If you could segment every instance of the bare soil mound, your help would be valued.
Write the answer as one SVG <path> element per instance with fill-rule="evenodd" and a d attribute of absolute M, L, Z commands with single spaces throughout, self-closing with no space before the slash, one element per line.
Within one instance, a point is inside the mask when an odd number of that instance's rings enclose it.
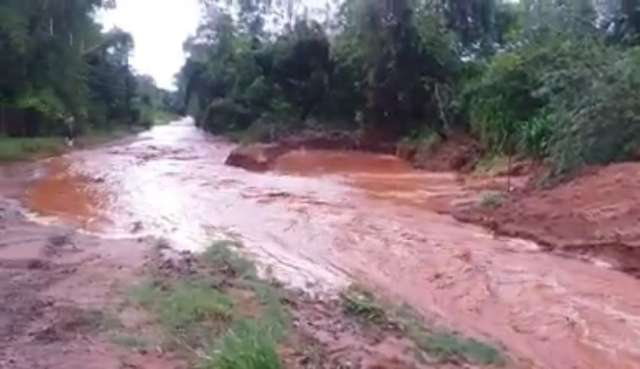
<path fill-rule="evenodd" d="M 479 206 L 457 212 L 456 216 L 462 220 L 480 223 L 491 228 L 500 234 L 531 239 L 557 252 L 575 254 L 587 258 L 596 258 L 624 271 L 640 276 L 640 229 L 637 224 L 640 219 L 640 163 L 623 163 L 597 168 L 590 168 L 575 179 L 551 189 L 541 190 L 529 190 L 511 195 L 498 206 Z"/>
<path fill-rule="evenodd" d="M 396 151 L 397 156 L 411 163 L 415 168 L 436 172 L 444 172 L 455 171 L 468 172 L 474 168 L 480 157 L 482 151 L 478 142 L 474 139 L 464 134 L 454 134 L 445 141 L 435 143 L 399 144 Z"/>
<path fill-rule="evenodd" d="M 287 137 L 273 143 L 257 143 L 242 145 L 232 151 L 226 161 L 226 165 L 238 167 L 253 171 L 265 171 L 271 169 L 276 159 L 288 152 L 301 149 L 322 149 L 345 150 L 354 149 L 358 147 L 357 141 L 354 137 L 342 132 L 332 132 L 328 133 L 318 132 L 305 132 L 298 135 Z"/>
<path fill-rule="evenodd" d="M 286 148 L 278 144 L 250 144 L 252 145 L 240 146 L 232 151 L 229 155 L 225 163 L 226 165 L 238 167 L 253 171 L 265 171 L 269 169 L 276 158 L 288 151 Z"/>

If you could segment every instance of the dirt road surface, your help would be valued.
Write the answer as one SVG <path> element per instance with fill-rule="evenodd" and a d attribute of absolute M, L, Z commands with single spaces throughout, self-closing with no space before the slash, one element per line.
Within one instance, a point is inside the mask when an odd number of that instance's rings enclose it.
<path fill-rule="evenodd" d="M 455 174 L 415 171 L 391 156 L 325 151 L 293 152 L 281 158 L 272 173 L 253 173 L 222 165 L 233 144 L 203 134 L 185 120 L 144 133 L 137 142 L 70 154 L 46 163 L 47 174 L 30 186 L 22 200 L 40 222 L 78 227 L 109 238 L 164 236 L 179 248 L 200 251 L 213 237 L 234 237 L 244 242 L 251 255 L 283 282 L 321 294 L 337 291 L 355 281 L 397 301 L 406 303 L 427 316 L 473 336 L 498 342 L 529 367 L 551 369 L 640 368 L 640 306 L 639 281 L 630 275 L 599 264 L 548 253 L 533 242 L 498 237 L 483 228 L 459 222 L 443 212 L 453 205 L 474 201 L 478 194 L 468 189 Z"/>
<path fill-rule="evenodd" d="M 124 296 L 121 292 L 128 285 L 144 262 L 144 256 L 151 245 L 150 240 L 108 240 L 83 234 L 69 227 L 37 225 L 25 218 L 16 202 L 4 199 L 0 203 L 0 296 L 3 302 L 0 308 L 0 369 L 115 369 L 144 367 L 150 369 L 172 369 L 185 368 L 180 362 L 166 355 L 150 352 L 143 355 L 115 345 L 105 333 L 115 321 L 116 311 Z"/>

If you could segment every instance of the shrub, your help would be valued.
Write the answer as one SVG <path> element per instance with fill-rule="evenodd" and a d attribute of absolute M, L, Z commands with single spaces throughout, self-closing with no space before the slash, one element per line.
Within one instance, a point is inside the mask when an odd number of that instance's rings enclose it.
<path fill-rule="evenodd" d="M 580 63 L 573 67 L 555 73 L 557 79 L 554 83 L 574 87 L 561 90 L 558 96 L 558 101 L 554 103 L 558 129 L 555 133 L 550 148 L 550 157 L 554 167 L 554 175 L 567 174 L 587 164 L 601 164 L 635 158 L 640 144 L 640 47 L 624 51 L 609 48 Z"/>
<path fill-rule="evenodd" d="M 550 159 L 554 175 L 568 174 L 585 165 L 606 163 L 634 158 L 638 153 L 640 141 L 640 48 L 622 49 L 604 44 L 596 38 L 557 37 L 522 45 L 512 50 L 496 56 L 476 79 L 468 83 L 464 95 L 472 129 L 491 152 L 501 154 L 519 152 L 529 156 Z"/>
<path fill-rule="evenodd" d="M 216 99 L 210 103 L 205 112 L 201 125 L 206 129 L 211 132 L 217 133 L 230 130 L 245 129 L 250 125 L 254 118 L 249 110 L 231 99 Z"/>
<path fill-rule="evenodd" d="M 555 122 L 554 118 L 550 113 L 543 112 L 520 124 L 517 135 L 519 140 L 518 145 L 519 151 L 531 156 L 540 158 L 545 157 L 548 153 L 550 142 L 555 129 Z"/>
<path fill-rule="evenodd" d="M 534 58 L 523 51 L 506 53 L 498 56 L 490 63 L 480 78 L 470 84 L 464 93 L 470 115 L 472 131 L 477 134 L 485 146 L 495 153 L 502 153 L 513 150 L 518 145 L 518 132 L 521 128 L 520 122 L 526 121 L 536 114 L 539 108 L 544 105 L 544 100 L 532 94 L 538 87 L 536 62 Z"/>

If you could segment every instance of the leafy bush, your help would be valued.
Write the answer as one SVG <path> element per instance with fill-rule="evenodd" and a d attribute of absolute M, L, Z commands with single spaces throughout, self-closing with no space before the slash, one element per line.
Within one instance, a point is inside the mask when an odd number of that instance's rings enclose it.
<path fill-rule="evenodd" d="M 519 151 L 531 156 L 540 158 L 545 157 L 548 153 L 550 142 L 555 129 L 555 121 L 553 116 L 543 111 L 542 113 L 520 124 L 517 136 L 519 141 L 518 144 Z"/>
<path fill-rule="evenodd" d="M 210 103 L 205 112 L 202 124 L 204 128 L 212 132 L 216 133 L 224 131 L 239 129 L 245 129 L 250 125 L 253 120 L 250 111 L 238 103 L 230 99 L 216 99 Z"/>
<path fill-rule="evenodd" d="M 555 175 L 570 173 L 585 165 L 606 163 L 634 158 L 638 153 L 640 138 L 640 48 L 631 48 L 626 50 L 605 44 L 595 38 L 555 37 L 522 46 L 494 57 L 478 78 L 467 84 L 464 95 L 473 130 L 492 153 L 503 154 L 518 152 L 526 155 L 541 158 L 549 158 Z"/>
<path fill-rule="evenodd" d="M 622 51 L 610 48 L 580 62 L 576 61 L 576 66 L 555 72 L 561 84 L 576 87 L 563 89 L 558 95 L 558 102 L 554 103 L 558 129 L 555 133 L 550 149 L 550 157 L 554 165 L 554 174 L 565 174 L 587 164 L 599 164 L 636 158 L 640 145 L 640 47 Z"/>
<path fill-rule="evenodd" d="M 538 110 L 544 105 L 544 101 L 532 93 L 538 89 L 536 58 L 523 52 L 511 52 L 496 56 L 494 60 L 489 64 L 480 78 L 470 83 L 464 92 L 470 114 L 471 128 L 479 137 L 484 144 L 494 152 L 502 153 L 515 150 L 519 140 L 518 136 L 522 129 L 521 122 L 526 121 L 535 115 Z"/>

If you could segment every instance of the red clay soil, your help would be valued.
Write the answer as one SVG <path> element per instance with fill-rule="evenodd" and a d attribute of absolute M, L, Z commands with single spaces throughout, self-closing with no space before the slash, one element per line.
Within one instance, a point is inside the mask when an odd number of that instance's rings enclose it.
<path fill-rule="evenodd" d="M 480 157 L 482 151 L 478 141 L 465 134 L 457 133 L 447 138 L 447 140 L 432 147 L 417 147 L 414 145 L 407 145 L 399 144 L 397 148 L 396 155 L 405 160 L 409 161 L 414 167 L 434 172 L 443 172 L 454 171 L 467 172 L 472 170 Z"/>
<path fill-rule="evenodd" d="M 531 189 L 514 193 L 500 206 L 495 209 L 476 207 L 457 211 L 456 217 L 462 220 L 482 224 L 491 228 L 499 234 L 531 239 L 556 252 L 602 261 L 618 269 L 640 276 L 640 186 L 640 163 L 622 163 L 605 167 L 591 168 L 573 180 L 550 189 Z"/>
<path fill-rule="evenodd" d="M 327 149 L 350 150 L 357 147 L 357 140 L 353 137 L 346 133 L 340 132 L 332 132 L 328 133 L 316 132 L 304 132 L 300 134 L 283 138 L 277 142 L 271 143 L 255 143 L 239 146 L 232 151 L 224 164 L 231 166 L 240 167 L 248 170 L 261 172 L 271 169 L 277 158 L 293 150 L 308 149 Z"/>
<path fill-rule="evenodd" d="M 136 350 L 114 343 L 116 333 L 125 330 L 135 332 L 144 331 L 150 324 L 143 318 L 135 319 L 126 318 L 132 314 L 123 308 L 124 292 L 136 278 L 136 271 L 145 261 L 145 252 L 152 246 L 148 240 L 106 240 L 79 233 L 69 228 L 51 227 L 31 223 L 22 217 L 15 202 L 0 199 L 0 318 L 0 369 L 118 369 L 127 368 L 150 369 L 175 369 L 186 368 L 185 364 L 170 355 L 154 350 Z"/>
<path fill-rule="evenodd" d="M 478 142 L 468 135 L 456 133 L 452 135 L 445 141 L 433 147 L 422 148 L 411 145 L 396 144 L 395 140 L 379 138 L 375 140 L 365 135 L 358 137 L 354 134 L 350 134 L 342 132 L 304 132 L 300 134 L 283 138 L 277 142 L 271 143 L 257 143 L 239 146 L 231 152 L 226 161 L 227 165 L 239 167 L 253 171 L 266 171 L 272 169 L 274 162 L 281 156 L 289 152 L 302 149 L 317 150 L 358 150 L 385 153 L 395 153 L 399 157 L 409 162 L 417 168 L 437 172 L 456 171 L 467 172 L 473 169 L 479 158 L 482 151 Z"/>

